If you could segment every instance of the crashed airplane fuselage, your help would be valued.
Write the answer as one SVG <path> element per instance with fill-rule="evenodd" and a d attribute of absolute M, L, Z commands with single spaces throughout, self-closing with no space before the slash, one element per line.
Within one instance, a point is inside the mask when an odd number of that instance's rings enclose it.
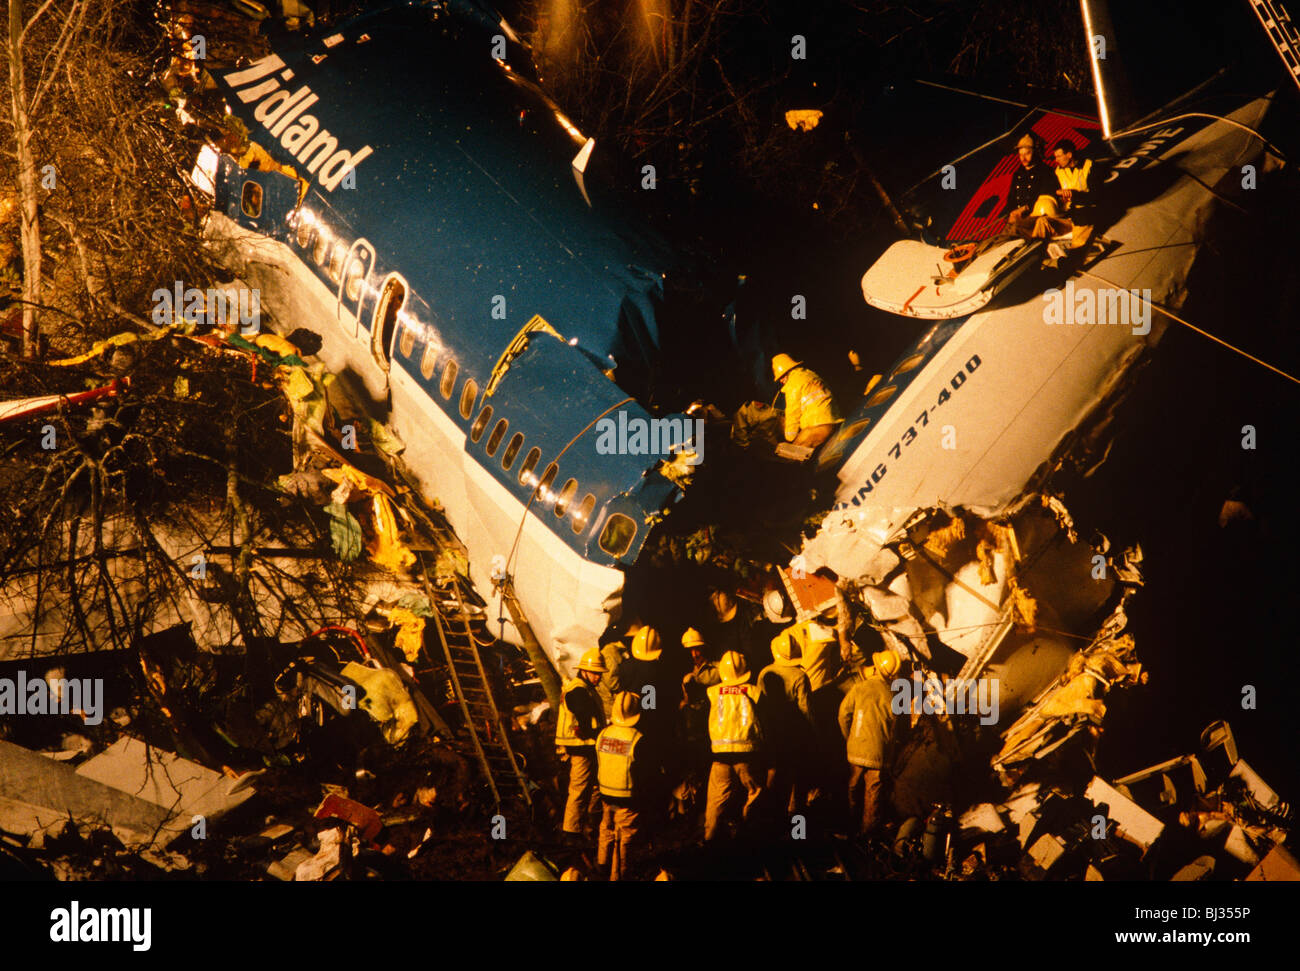
<path fill-rule="evenodd" d="M 1272 101 L 1266 97 L 1238 104 L 1229 121 L 1189 116 L 1150 126 L 1126 142 L 1104 187 L 1121 212 L 1104 226 L 1105 238 L 1082 260 L 1067 255 L 1060 267 L 1040 267 L 1044 244 L 1028 244 L 1031 268 L 984 268 L 993 293 L 950 300 L 953 306 L 988 305 L 976 313 L 935 322 L 867 393 L 819 455 L 820 466 L 838 476 L 834 505 L 802 549 L 799 566 L 808 571 L 826 569 L 860 589 L 863 600 L 915 656 L 927 657 L 927 631 L 966 658 L 962 676 L 1003 676 L 1003 708 L 1014 711 L 1050 684 L 1079 643 L 1046 636 L 1009 638 L 1018 564 L 1022 591 L 1025 567 L 1055 542 L 1036 517 L 1020 517 L 1056 468 L 1119 399 L 1135 365 L 1167 326 L 1158 308 L 1177 309 L 1211 215 L 1221 206 L 1219 186 L 1259 156 L 1265 144 L 1255 131 Z M 987 532 L 984 569 L 977 569 L 973 547 L 967 568 L 912 559 L 917 525 L 929 510 L 962 510 L 966 515 L 1043 534 L 1036 552 L 1028 535 L 1008 544 Z M 863 279 L 868 300 L 916 316 L 903 298 L 953 285 L 933 273 L 946 247 L 908 243 L 931 252 L 927 260 L 891 248 Z M 1095 550 L 1084 547 L 1049 570 L 1039 569 L 1037 605 L 1083 619 L 1108 593 L 1088 580 L 1107 579 L 1107 572 L 1087 569 Z M 1034 127 L 1079 133 L 1099 125 L 1043 115 Z M 938 588 L 927 593 L 918 589 L 918 564 Z M 943 298 L 935 298 L 922 315 L 942 318 Z M 991 175 L 966 210 L 972 213 L 988 193 Z M 1064 508 L 1054 501 L 1056 517 L 1072 532 Z M 1010 170 L 1005 156 L 995 169 L 1005 182 Z"/>
<path fill-rule="evenodd" d="M 487 601 L 494 632 L 517 642 L 520 635 L 501 605 L 492 580 L 507 574 L 534 634 L 564 676 L 617 615 L 626 568 L 637 558 L 652 522 L 682 496 L 679 487 L 655 470 L 685 445 L 692 428 L 681 418 L 677 438 L 650 454 L 644 449 L 601 447 L 601 419 L 644 427 L 652 418 L 623 387 L 652 370 L 669 250 L 600 194 L 584 172 L 593 147 L 526 76 L 526 55 L 508 28 L 432 4 L 399 7 L 365 16 L 217 78 L 229 104 L 274 164 L 247 168 L 210 148 L 196 175 L 210 184 L 215 201 L 206 230 L 274 314 L 278 330 L 312 329 L 324 340 L 318 358 L 401 439 L 404 471 L 426 498 L 439 502 L 469 554 L 470 578 Z"/>

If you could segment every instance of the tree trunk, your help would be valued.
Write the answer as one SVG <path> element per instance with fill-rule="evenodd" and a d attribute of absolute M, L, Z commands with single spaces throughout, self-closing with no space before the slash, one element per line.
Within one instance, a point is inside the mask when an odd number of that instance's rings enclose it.
<path fill-rule="evenodd" d="M 33 358 L 38 352 L 37 306 L 41 287 L 42 252 L 39 226 L 36 166 L 30 144 L 32 133 L 28 112 L 22 52 L 23 14 L 21 0 L 9 0 L 8 48 L 10 92 L 18 168 L 21 217 L 21 239 L 23 262 L 23 333 L 22 352 L 24 357 Z"/>
<path fill-rule="evenodd" d="M 558 711 L 562 703 L 561 681 L 549 658 L 536 638 L 517 598 L 511 582 L 507 581 L 501 589 L 504 604 L 521 637 L 523 648 L 533 665 L 546 696 L 554 711 Z"/>

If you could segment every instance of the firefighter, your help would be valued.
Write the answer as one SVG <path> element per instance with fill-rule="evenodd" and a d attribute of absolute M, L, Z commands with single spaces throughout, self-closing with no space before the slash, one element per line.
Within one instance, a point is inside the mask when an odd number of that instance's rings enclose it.
<path fill-rule="evenodd" d="M 761 743 L 757 704 L 760 698 L 759 688 L 749 682 L 749 670 L 743 654 L 729 650 L 718 663 L 720 683 L 707 689 L 710 702 L 709 729 L 713 759 L 709 774 L 704 838 L 707 843 L 717 838 L 719 825 L 739 782 L 746 795 L 741 817 L 747 820 L 754 804 L 761 794 L 755 762 Z"/>
<path fill-rule="evenodd" d="M 602 646 L 601 655 L 606 665 L 608 672 L 599 689 L 604 712 L 607 719 L 611 717 L 614 697 L 623 689 L 621 678 L 621 669 L 623 662 L 629 659 L 631 655 L 628 645 L 643 626 L 638 618 L 633 618 L 628 621 L 622 638 L 611 640 Z"/>
<path fill-rule="evenodd" d="M 1095 194 L 1089 185 L 1093 172 L 1091 159 L 1085 159 L 1081 164 L 1076 164 L 1075 145 L 1069 138 L 1062 138 L 1055 148 L 1056 176 L 1060 185 L 1056 192 L 1074 225 L 1069 248 L 1076 249 L 1087 244 L 1091 236 L 1096 219 L 1095 204 Z"/>
<path fill-rule="evenodd" d="M 610 865 L 610 880 L 618 880 L 625 877 L 639 832 L 643 795 L 644 766 L 638 762 L 638 748 L 644 736 L 635 727 L 641 716 L 640 698 L 629 692 L 622 692 L 614 699 L 613 724 L 603 730 L 596 739 L 597 776 L 603 807 L 599 836 L 597 862 L 599 866 Z"/>
<path fill-rule="evenodd" d="M 792 625 L 784 633 L 791 633 L 803 648 L 799 663 L 807 675 L 811 692 L 815 693 L 834 683 L 840 675 L 843 664 L 842 640 L 839 634 L 839 610 L 833 607 L 826 610 L 815 619 Z"/>
<path fill-rule="evenodd" d="M 673 792 L 675 815 L 687 816 L 695 804 L 709 770 L 710 756 L 710 743 L 708 731 L 709 700 L 706 689 L 721 682 L 717 665 L 708 658 L 708 648 L 704 638 L 696 628 L 687 628 L 681 639 L 682 646 L 690 653 L 692 669 L 682 677 L 682 699 L 679 705 L 681 713 L 678 724 L 682 780 Z"/>
<path fill-rule="evenodd" d="M 1081 165 L 1076 164 L 1075 157 L 1076 147 L 1069 138 L 1063 138 L 1056 145 L 1054 155 L 1056 164 L 1055 173 L 1060 186 L 1056 191 L 1063 203 L 1063 208 L 1072 212 L 1079 209 L 1087 209 L 1091 202 L 1089 179 L 1092 172 L 1092 160 L 1087 158 Z"/>
<path fill-rule="evenodd" d="M 1007 232 L 1019 235 L 1029 235 L 1028 227 L 1032 227 L 1032 222 L 1024 222 L 1042 195 L 1053 196 L 1058 186 L 1053 171 L 1039 160 L 1040 148 L 1034 135 L 1026 134 L 1016 144 L 1020 167 L 1015 171 L 1007 201 L 1010 210 L 1007 215 Z"/>
<path fill-rule="evenodd" d="M 671 692 L 667 690 L 666 667 L 663 657 L 662 640 L 657 630 L 652 627 L 641 627 L 632 639 L 630 658 L 621 662 L 619 670 L 619 690 L 637 695 L 643 711 L 647 712 L 647 724 L 642 724 L 642 731 L 649 735 L 657 735 L 660 726 L 658 695 L 664 691 L 666 703 Z"/>
<path fill-rule="evenodd" d="M 850 810 L 858 835 L 871 835 L 878 825 L 886 796 L 886 772 L 894 727 L 890 683 L 899 670 L 901 663 L 898 653 L 890 648 L 872 655 L 873 665 L 862 672 L 857 682 L 845 697 L 839 709 L 839 725 L 846 742 L 850 774 L 848 793 Z"/>
<path fill-rule="evenodd" d="M 632 639 L 631 656 L 620 666 L 620 691 L 632 693 L 637 697 L 642 718 L 638 726 L 645 739 L 641 749 L 641 760 L 647 771 L 642 776 L 644 805 L 654 818 L 645 821 L 656 825 L 662 821 L 659 814 L 667 808 L 667 792 L 662 788 L 667 779 L 676 775 L 678 768 L 678 754 L 673 738 L 678 711 L 676 696 L 678 680 L 670 671 L 660 635 L 654 627 L 641 626 Z"/>
<path fill-rule="evenodd" d="M 772 639 L 771 648 L 774 661 L 760 672 L 758 678 L 761 723 L 765 726 L 768 763 L 766 785 L 772 796 L 773 812 L 799 813 L 803 795 L 804 764 L 813 748 L 809 679 L 800 665 L 802 649 L 799 639 L 787 630 Z"/>
<path fill-rule="evenodd" d="M 702 625 L 702 635 L 706 641 L 707 655 L 715 664 L 728 650 L 736 650 L 744 655 L 750 670 L 760 670 L 772 661 L 767 649 L 766 637 L 761 636 L 758 627 L 759 618 L 753 605 L 742 601 L 736 595 L 733 582 L 729 580 L 710 588 L 708 598 L 712 616 L 708 617 Z"/>
<path fill-rule="evenodd" d="M 599 650 L 593 647 L 584 653 L 577 668 L 577 677 L 567 680 L 562 687 L 562 700 L 556 723 L 556 744 L 569 766 L 568 793 L 562 827 L 567 837 L 580 837 L 584 830 L 590 831 L 589 821 L 598 807 L 595 780 L 595 749 L 596 737 L 605 724 L 604 712 L 596 689 L 607 669 Z"/>
<path fill-rule="evenodd" d="M 773 379 L 778 383 L 785 398 L 784 439 L 797 446 L 814 448 L 822 444 L 842 420 L 832 394 L 818 375 L 787 354 L 779 353 L 772 358 Z"/>

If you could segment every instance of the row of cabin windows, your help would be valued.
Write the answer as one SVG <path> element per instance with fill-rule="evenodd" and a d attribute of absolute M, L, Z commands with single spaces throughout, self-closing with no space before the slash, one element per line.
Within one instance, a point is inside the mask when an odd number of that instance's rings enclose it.
<path fill-rule="evenodd" d="M 341 240 L 330 241 L 305 219 L 297 229 L 297 242 L 336 283 L 340 281 L 348 251 Z M 611 515 L 598 541 L 604 551 L 614 557 L 621 557 L 629 549 L 637 531 L 636 523 L 629 517 L 616 513 Z M 589 492 L 572 512 L 571 526 L 575 534 L 581 534 L 588 524 L 595 507 L 596 497 Z M 553 514 L 562 519 L 569 510 L 578 490 L 578 480 L 569 478 L 556 496 Z M 346 292 L 349 299 L 355 301 L 360 297 L 365 271 L 363 260 L 354 260 L 348 268 Z M 445 363 L 439 383 L 439 390 L 445 400 L 450 400 L 458 377 L 458 365 L 453 359 Z M 478 384 L 469 378 L 463 387 L 458 411 L 464 419 L 469 419 L 478 395 Z M 533 447 L 527 454 L 517 476 L 520 485 L 529 485 L 541 456 L 540 449 Z M 510 470 L 525 441 L 521 433 L 514 433 L 502 456 L 502 470 Z M 487 439 L 486 450 L 489 457 L 495 456 L 508 429 L 508 419 L 501 418 Z M 492 405 L 484 405 L 470 430 L 471 442 L 478 443 L 493 415 Z M 426 344 L 419 369 L 426 380 L 432 380 L 438 354 L 436 345 Z M 409 360 L 414 350 L 415 334 L 411 327 L 402 327 L 399 342 L 400 354 Z M 536 486 L 536 494 L 546 495 L 558 474 L 558 465 L 551 463 Z"/>
<path fill-rule="evenodd" d="M 635 522 L 629 517 L 617 513 L 612 515 L 601 535 L 599 544 L 610 556 L 618 557 L 624 555 L 630 547 L 637 530 Z M 558 466 L 551 462 L 538 482 L 533 474 L 541 458 L 541 449 L 534 447 L 528 451 L 518 473 L 518 482 L 525 486 L 536 483 L 536 494 L 546 495 L 558 474 Z M 572 512 L 571 526 L 575 534 L 581 534 L 588 524 L 596 503 L 596 497 L 589 492 Z M 576 478 L 570 478 L 562 486 L 555 500 L 554 514 L 562 519 L 571 508 L 579 487 Z M 480 388 L 472 378 L 466 381 L 459 400 L 459 414 L 467 420 L 471 415 Z M 493 406 L 484 403 L 472 425 L 469 433 L 472 443 L 479 443 L 493 417 Z M 439 390 L 445 400 L 450 400 L 458 375 L 458 366 L 453 359 L 445 363 L 439 383 Z M 489 457 L 495 456 L 507 434 L 509 421 L 502 417 L 496 423 L 487 439 L 485 450 Z M 511 469 L 524 443 L 524 436 L 517 431 L 510 439 L 502 455 L 502 469 L 507 471 Z M 421 360 L 421 372 L 426 380 L 432 380 L 438 352 L 434 344 L 427 344 Z M 410 359 L 414 349 L 415 335 L 411 328 L 403 327 L 399 341 L 399 349 L 403 357 Z"/>
<path fill-rule="evenodd" d="M 334 282 L 339 284 L 344 272 L 344 262 L 351 248 L 340 239 L 331 241 L 326 233 L 318 233 L 317 228 L 312 222 L 304 219 L 299 222 L 296 235 L 299 245 L 326 274 Z M 347 277 L 345 290 L 348 300 L 355 302 L 360 298 L 366 270 L 366 262 L 359 258 L 353 260 L 347 268 Z"/>

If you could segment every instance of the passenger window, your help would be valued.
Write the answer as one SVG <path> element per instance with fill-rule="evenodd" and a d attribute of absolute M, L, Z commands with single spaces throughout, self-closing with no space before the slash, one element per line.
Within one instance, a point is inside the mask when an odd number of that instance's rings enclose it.
<path fill-rule="evenodd" d="M 458 372 L 458 366 L 454 360 L 448 360 L 444 368 L 440 384 L 440 389 L 442 396 L 446 399 L 450 399 L 452 393 L 454 388 Z"/>
<path fill-rule="evenodd" d="M 601 533 L 599 540 L 599 545 L 602 550 L 611 556 L 617 558 L 627 553 L 636 534 L 637 527 L 635 522 L 629 517 L 622 514 L 614 513 L 610 517 Z"/>
<path fill-rule="evenodd" d="M 330 246 L 330 241 L 327 237 L 327 233 L 321 232 L 317 236 L 312 255 L 315 262 L 320 266 L 325 266 Z"/>
<path fill-rule="evenodd" d="M 899 363 L 894 370 L 894 375 L 902 374 L 914 369 L 925 359 L 925 355 L 921 353 L 917 353 L 909 356 Z"/>
<path fill-rule="evenodd" d="M 471 441 L 477 443 L 481 438 L 483 433 L 491 419 L 493 411 L 492 406 L 487 405 L 480 412 L 471 429 L 470 435 Z"/>
<path fill-rule="evenodd" d="M 241 194 L 241 209 L 246 216 L 255 219 L 259 218 L 262 210 L 262 190 L 260 185 L 251 179 L 244 182 Z"/>
<path fill-rule="evenodd" d="M 595 497 L 591 494 L 587 494 L 580 505 L 574 512 L 572 519 L 572 527 L 575 533 L 581 534 L 588 524 L 595 505 Z"/>
<path fill-rule="evenodd" d="M 438 354 L 437 347 L 430 341 L 425 347 L 421 362 L 421 373 L 426 380 L 431 380 L 435 370 L 436 361 Z"/>
<path fill-rule="evenodd" d="M 477 383 L 472 379 L 468 379 L 462 392 L 460 400 L 460 413 L 463 418 L 469 418 L 472 413 L 473 406 L 478 394 L 478 388 Z"/>
<path fill-rule="evenodd" d="M 514 460 L 522 446 L 524 439 L 522 433 L 517 433 L 512 436 L 503 455 L 502 466 L 504 470 L 509 470 L 512 465 Z"/>
<path fill-rule="evenodd" d="M 488 456 L 494 455 L 503 439 L 508 427 L 508 420 L 502 418 L 496 425 L 488 440 L 486 448 Z M 508 463 L 504 467 L 509 468 Z"/>
<path fill-rule="evenodd" d="M 537 496 L 539 500 L 544 503 L 550 501 L 552 496 L 549 490 L 557 475 L 558 471 L 558 466 L 552 463 L 547 468 L 537 488 Z"/>
<path fill-rule="evenodd" d="M 838 437 L 842 440 L 847 440 L 857 435 L 869 425 L 872 419 L 865 418 L 843 426 Z"/>
<path fill-rule="evenodd" d="M 891 398 L 897 390 L 897 387 L 893 385 L 887 385 L 874 393 L 866 402 L 865 407 L 873 407 L 883 403 Z"/>
<path fill-rule="evenodd" d="M 399 350 L 402 356 L 409 359 L 413 351 L 415 342 L 415 333 L 413 328 L 408 325 L 403 325 L 400 338 Z"/>
<path fill-rule="evenodd" d="M 329 263 L 328 272 L 330 279 L 337 283 L 341 280 L 344 259 L 347 257 L 347 250 L 340 241 L 333 249 Z"/>
<path fill-rule="evenodd" d="M 355 303 L 359 300 L 364 280 L 366 267 L 364 259 L 358 254 L 350 263 L 346 274 L 347 278 L 345 289 L 348 300 Z"/>
<path fill-rule="evenodd" d="M 578 489 L 578 484 L 576 480 L 571 478 L 563 486 L 556 500 L 554 512 L 557 517 L 563 517 L 567 509 Z"/>
<path fill-rule="evenodd" d="M 528 485 L 532 484 L 529 480 L 531 479 L 533 471 L 540 459 L 541 453 L 539 448 L 534 447 L 529 452 L 519 472 L 518 480 L 521 484 Z"/>
<path fill-rule="evenodd" d="M 304 250 L 309 250 L 315 234 L 315 227 L 314 223 L 308 215 L 304 213 L 299 215 L 299 221 L 297 229 L 297 240 L 300 247 Z"/>

